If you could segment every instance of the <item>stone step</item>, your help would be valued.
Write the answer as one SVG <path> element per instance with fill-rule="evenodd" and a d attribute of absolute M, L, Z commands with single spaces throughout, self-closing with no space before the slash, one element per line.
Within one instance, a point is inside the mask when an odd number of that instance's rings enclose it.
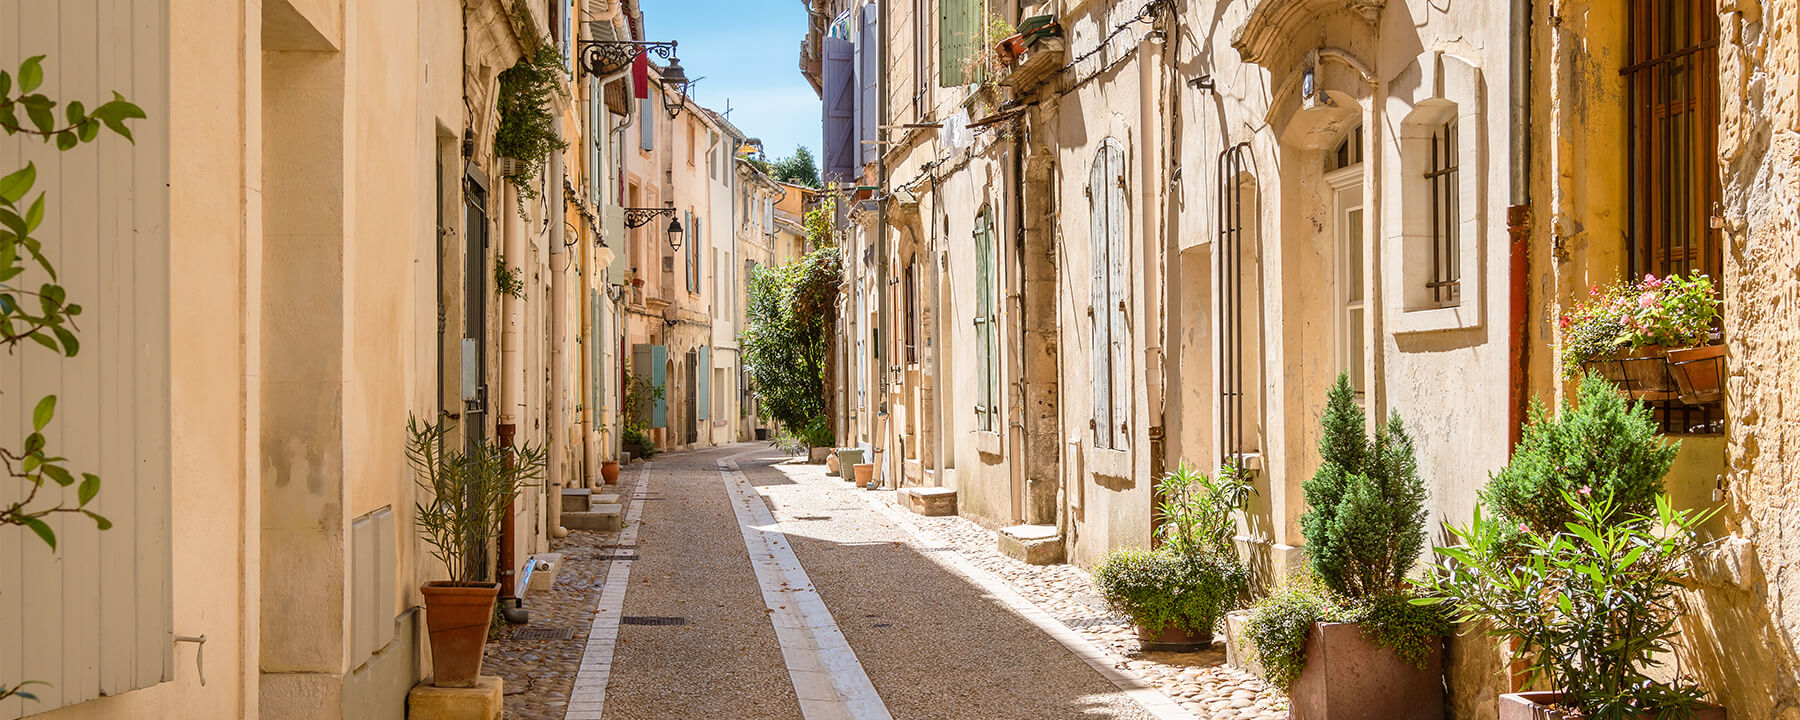
<path fill-rule="evenodd" d="M 561 491 L 562 513 L 583 512 L 590 510 L 592 501 L 591 496 L 592 490 L 584 488 L 566 488 Z"/>
<path fill-rule="evenodd" d="M 954 489 L 939 487 L 908 487 L 898 491 L 902 506 L 914 513 L 926 516 L 951 516 L 957 514 L 957 494 Z"/>
<path fill-rule="evenodd" d="M 591 496 L 590 505 L 612 504 L 617 505 L 622 504 L 619 495 L 615 493 L 601 493 Z"/>
<path fill-rule="evenodd" d="M 622 515 L 622 506 L 618 504 L 596 504 L 587 512 L 565 512 L 562 516 L 562 525 L 570 530 L 615 531 L 621 529 Z"/>
<path fill-rule="evenodd" d="M 1032 565 L 1047 565 L 1062 562 L 1064 555 L 1063 539 L 1054 525 L 1017 525 L 1001 529 L 997 534 L 997 548 L 1001 553 Z"/>

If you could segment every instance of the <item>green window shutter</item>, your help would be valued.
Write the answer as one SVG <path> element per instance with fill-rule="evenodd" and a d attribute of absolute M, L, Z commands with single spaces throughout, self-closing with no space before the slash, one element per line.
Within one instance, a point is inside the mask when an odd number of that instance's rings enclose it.
<path fill-rule="evenodd" d="M 951 87 L 965 85 L 976 79 L 973 74 L 966 71 L 965 66 L 981 39 L 982 0 L 942 0 L 940 4 L 939 27 L 939 80 L 942 87 Z"/>
<path fill-rule="evenodd" d="M 996 431 L 998 425 L 995 386 L 998 381 L 994 353 L 997 346 L 994 307 L 994 284 L 992 214 L 990 206 L 984 206 L 975 218 L 974 237 L 976 264 L 976 315 L 974 322 L 977 342 L 979 399 L 975 409 L 978 430 Z"/>
<path fill-rule="evenodd" d="M 668 428 L 667 348 L 663 345 L 651 345 L 650 350 L 650 369 L 652 386 L 664 389 L 662 396 L 656 399 L 652 408 L 651 427 L 660 428 Z"/>
<path fill-rule="evenodd" d="M 695 374 L 696 382 L 696 420 L 709 420 L 710 396 L 710 380 L 711 372 L 709 347 L 703 345 L 698 348 L 697 365 Z"/>
<path fill-rule="evenodd" d="M 649 369 L 652 365 L 650 345 L 641 343 L 633 345 L 629 367 L 627 369 L 633 379 L 641 377 L 647 379 L 651 377 Z M 625 421 L 633 424 L 649 420 L 641 416 L 624 419 Z M 629 392 L 629 387 L 622 389 L 622 393 Z"/>

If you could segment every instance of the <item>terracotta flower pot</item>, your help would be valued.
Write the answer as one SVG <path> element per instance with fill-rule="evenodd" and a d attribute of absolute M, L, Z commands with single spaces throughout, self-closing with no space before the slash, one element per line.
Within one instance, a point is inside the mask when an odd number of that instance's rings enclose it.
<path fill-rule="evenodd" d="M 620 464 L 616 461 L 604 461 L 601 470 L 601 474 L 605 484 L 612 485 L 616 485 L 619 476 L 621 472 Z"/>
<path fill-rule="evenodd" d="M 1134 625 L 1134 629 L 1139 639 L 1141 650 L 1148 651 L 1194 652 L 1211 648 L 1214 635 L 1210 632 L 1198 632 L 1190 631 L 1176 624 L 1169 624 L 1159 633 L 1153 634 L 1143 627 Z"/>
<path fill-rule="evenodd" d="M 1560 693 L 1552 692 L 1525 692 L 1504 694 L 1499 697 L 1499 720 L 1579 720 L 1580 716 L 1571 715 L 1554 706 Z M 1693 720 L 1725 720 L 1726 714 L 1724 708 L 1714 705 L 1706 704 L 1696 710 Z M 1645 713 L 1634 716 L 1640 720 L 1653 720 L 1655 715 Z"/>
<path fill-rule="evenodd" d="M 1668 368 L 1676 383 L 1681 399 L 1688 404 L 1703 404 L 1723 400 L 1723 386 L 1725 346 L 1719 344 L 1700 347 L 1672 350 L 1667 351 Z"/>
<path fill-rule="evenodd" d="M 1423 670 L 1405 661 L 1392 649 L 1369 640 L 1358 625 L 1350 623 L 1315 623 L 1307 639 L 1305 665 L 1289 693 L 1292 720 L 1443 720 L 1445 716 L 1441 642 L 1432 646 Z"/>
<path fill-rule="evenodd" d="M 870 483 L 872 478 L 874 467 L 873 463 L 861 463 L 853 465 L 854 478 L 857 485 L 867 487 Z"/>
<path fill-rule="evenodd" d="M 433 684 L 439 687 L 473 687 L 480 673 L 485 645 L 499 587 L 497 583 L 455 584 L 433 580 L 422 585 L 434 672 Z"/>
<path fill-rule="evenodd" d="M 840 470 L 841 462 L 838 453 L 828 453 L 825 462 L 827 471 L 826 475 L 835 477 L 840 475 Z"/>

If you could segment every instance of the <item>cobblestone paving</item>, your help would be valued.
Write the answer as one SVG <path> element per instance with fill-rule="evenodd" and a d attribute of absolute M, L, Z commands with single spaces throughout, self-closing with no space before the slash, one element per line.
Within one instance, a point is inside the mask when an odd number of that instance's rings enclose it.
<path fill-rule="evenodd" d="M 1135 634 L 1125 619 L 1110 613 L 1087 571 L 1072 565 L 1031 566 L 1000 554 L 996 548 L 995 532 L 962 517 L 923 517 L 902 511 L 908 521 L 928 536 L 958 548 L 964 558 L 1007 582 L 1025 597 L 1111 655 L 1118 667 L 1132 670 L 1200 718 L 1263 720 L 1286 720 L 1288 715 L 1286 695 L 1249 674 L 1226 665 L 1222 647 L 1197 653 L 1140 652 Z M 880 502 L 896 503 L 895 492 L 873 491 Z"/>
<path fill-rule="evenodd" d="M 530 591 L 525 603 L 530 612 L 530 624 L 506 628 L 499 637 L 491 640 L 486 650 L 482 673 L 503 677 L 505 690 L 504 717 L 508 720 L 562 720 L 604 580 L 612 563 L 607 559 L 615 552 L 631 552 L 627 549 L 613 549 L 618 532 L 573 531 L 565 538 L 552 541 L 552 552 L 563 552 L 563 561 L 554 586 L 549 592 Z M 629 496 L 637 479 L 636 465 L 621 473 L 619 485 L 596 491 Z M 564 630 L 571 630 L 569 639 L 514 639 L 514 633 L 523 630 Z"/>

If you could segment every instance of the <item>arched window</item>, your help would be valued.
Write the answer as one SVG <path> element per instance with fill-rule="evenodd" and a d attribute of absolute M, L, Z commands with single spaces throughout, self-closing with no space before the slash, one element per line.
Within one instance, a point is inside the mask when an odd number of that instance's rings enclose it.
<path fill-rule="evenodd" d="M 1126 360 L 1130 339 L 1125 317 L 1127 267 L 1129 262 L 1125 238 L 1128 224 L 1125 190 L 1125 156 L 1117 139 L 1108 138 L 1102 142 L 1091 167 L 1088 192 L 1091 218 L 1091 290 L 1093 421 L 1094 447 L 1120 450 L 1127 446 L 1130 390 L 1130 371 Z"/>

